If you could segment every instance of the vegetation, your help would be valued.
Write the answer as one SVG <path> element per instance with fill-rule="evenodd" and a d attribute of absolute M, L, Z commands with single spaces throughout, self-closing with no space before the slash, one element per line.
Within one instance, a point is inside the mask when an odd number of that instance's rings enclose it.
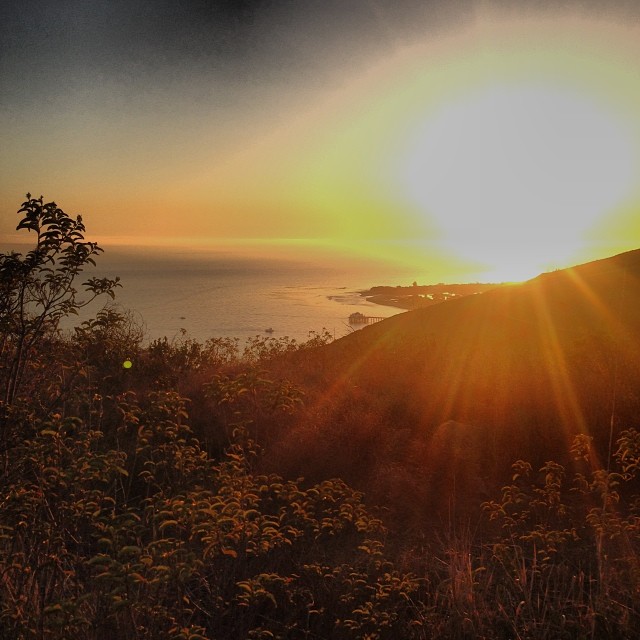
<path fill-rule="evenodd" d="M 108 305 L 66 337 L 58 329 L 59 320 L 82 304 L 73 285 L 101 250 L 84 239 L 84 227 L 52 204 L 27 197 L 19 226 L 36 232 L 35 248 L 26 255 L 1 255 L 0 448 L 0 637 L 4 639 L 132 639 L 359 638 L 632 638 L 640 627 L 640 432 L 630 425 L 619 432 L 610 456 L 603 456 L 595 438 L 579 434 L 561 462 L 515 462 L 500 491 L 486 486 L 484 499 L 469 490 L 466 500 L 450 490 L 450 479 L 460 492 L 463 469 L 474 468 L 447 432 L 412 431 L 397 421 L 408 416 L 395 395 L 390 370 L 373 369 L 390 386 L 386 396 L 341 378 L 330 380 L 339 346 L 326 335 L 312 335 L 307 343 L 258 337 L 241 349 L 236 340 L 213 339 L 201 344 L 184 335 L 143 344 L 143 333 L 128 314 Z M 119 282 L 89 278 L 84 285 L 88 298 L 113 292 Z M 414 489 L 421 484 L 450 498 L 445 509 Z M 420 432 L 426 448 L 416 448 Z M 466 480 L 477 489 L 478 476 Z"/>
<path fill-rule="evenodd" d="M 114 289 L 119 285 L 118 280 L 92 278 L 82 284 L 90 297 L 82 302 L 76 298 L 78 292 L 74 287 L 75 281 L 86 265 L 95 264 L 94 257 L 102 251 L 97 244 L 83 240 L 85 228 L 80 215 L 74 220 L 57 207 L 55 202 L 44 203 L 43 198 L 35 199 L 28 195 L 19 212 L 25 215 L 16 228 L 32 231 L 36 234 L 35 248 L 23 256 L 15 252 L 0 255 L 0 317 L 2 366 L 5 371 L 3 396 L 5 405 L 12 405 L 17 397 L 26 372 L 33 373 L 33 357 L 43 342 L 52 337 L 62 317 L 77 313 L 78 309 L 88 304 L 97 296 L 107 294 L 114 298 Z"/>

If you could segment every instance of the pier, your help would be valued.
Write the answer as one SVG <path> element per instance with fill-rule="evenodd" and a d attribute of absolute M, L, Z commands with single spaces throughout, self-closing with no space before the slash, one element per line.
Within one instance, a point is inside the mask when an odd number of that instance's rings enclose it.
<path fill-rule="evenodd" d="M 349 324 L 372 324 L 380 321 L 385 319 L 384 317 L 380 317 L 366 316 L 358 312 L 354 312 L 349 317 Z"/>

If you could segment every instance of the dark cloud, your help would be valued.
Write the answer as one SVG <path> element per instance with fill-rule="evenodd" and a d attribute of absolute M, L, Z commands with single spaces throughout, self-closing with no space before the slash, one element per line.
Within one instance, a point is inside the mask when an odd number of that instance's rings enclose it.
<path fill-rule="evenodd" d="M 276 111 L 297 101 L 303 107 L 321 92 L 338 88 L 380 60 L 421 39 L 435 37 L 444 30 L 472 22 L 477 6 L 491 6 L 513 12 L 555 9 L 569 6 L 581 11 L 618 11 L 628 19 L 637 2 L 509 2 L 417 0 L 5 0 L 0 3 L 0 112 L 14 121 L 27 112 L 59 112 L 70 109 L 101 110 L 165 111 L 210 116 L 221 112 Z"/>
<path fill-rule="evenodd" d="M 3 73 L 25 68 L 35 72 L 39 67 L 54 74 L 101 70 L 116 72 L 126 65 L 140 66 L 150 72 L 170 66 L 191 64 L 232 74 L 247 67 L 259 74 L 260 70 L 275 65 L 280 67 L 317 66 L 325 59 L 332 61 L 339 55 L 358 55 L 358 49 L 368 53 L 377 48 L 382 54 L 386 47 L 396 47 L 472 17 L 475 6 L 493 6 L 511 11 L 550 9 L 565 6 L 590 11 L 628 13 L 639 8 L 637 2 L 540 2 L 479 2 L 472 0 L 445 2 L 440 0 L 153 0 L 5 0 L 0 5 L 0 42 Z"/>
<path fill-rule="evenodd" d="M 158 74 L 182 72 L 230 80 L 244 79 L 257 82 L 271 75 L 318 73 L 333 63 L 363 56 L 377 48 L 394 47 L 417 30 L 440 24 L 443 13 L 436 2 L 353 1 L 335 0 L 228 0 L 179 2 L 175 0 L 43 1 L 9 1 L 2 2 L 0 10 L 1 82 L 5 99 L 26 86 L 39 84 L 53 90 L 66 80 L 133 74 L 155 81 Z M 470 2 L 457 3 L 457 12 L 464 11 Z"/>

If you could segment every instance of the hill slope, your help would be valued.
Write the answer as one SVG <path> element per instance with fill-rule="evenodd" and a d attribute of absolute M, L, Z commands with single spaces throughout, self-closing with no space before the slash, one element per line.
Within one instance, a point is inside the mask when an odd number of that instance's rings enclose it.
<path fill-rule="evenodd" d="M 615 404 L 614 432 L 638 423 L 640 416 L 640 249 L 576 267 L 542 275 L 530 281 L 394 316 L 323 347 L 313 357 L 313 372 L 307 371 L 308 389 L 326 389 L 321 395 L 311 392 L 310 409 L 295 445 L 324 470 L 340 474 L 369 491 L 381 492 L 384 501 L 393 500 L 392 477 L 401 477 L 399 492 L 414 491 L 416 486 L 437 482 L 440 494 L 447 475 L 458 475 L 458 490 L 463 492 L 465 482 L 474 490 L 503 481 L 513 460 L 523 457 L 538 465 L 549 459 L 566 461 L 571 443 L 578 432 L 592 435 L 601 455 L 607 452 L 612 411 Z"/>

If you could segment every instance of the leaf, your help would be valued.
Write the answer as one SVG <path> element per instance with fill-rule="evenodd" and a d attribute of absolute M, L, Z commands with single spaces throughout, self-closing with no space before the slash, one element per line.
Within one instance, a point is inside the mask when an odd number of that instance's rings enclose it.
<path fill-rule="evenodd" d="M 53 604 L 55 605 L 50 605 L 45 607 L 44 610 L 44 614 L 50 614 L 62 611 L 62 606 L 59 604 Z"/>
<path fill-rule="evenodd" d="M 141 551 L 140 547 L 133 545 L 127 545 L 129 546 L 125 546 L 120 549 L 120 554 L 122 555 L 133 554 L 137 554 L 141 552 Z"/>
<path fill-rule="evenodd" d="M 170 567 L 166 565 L 159 565 L 151 567 L 151 570 L 161 573 L 166 573 L 170 571 Z"/>

